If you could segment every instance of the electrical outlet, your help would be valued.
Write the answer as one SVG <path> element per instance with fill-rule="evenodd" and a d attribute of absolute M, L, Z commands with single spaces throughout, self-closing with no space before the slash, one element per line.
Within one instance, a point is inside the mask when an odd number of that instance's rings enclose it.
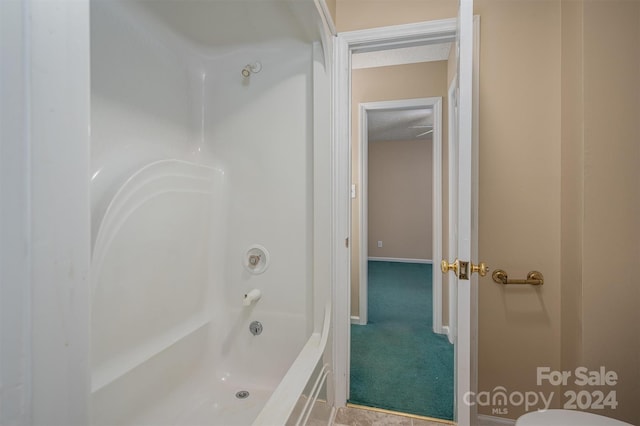
<path fill-rule="evenodd" d="M 383 243 L 382 241 L 378 241 L 377 243 L 377 247 L 379 248 L 383 247 Z"/>

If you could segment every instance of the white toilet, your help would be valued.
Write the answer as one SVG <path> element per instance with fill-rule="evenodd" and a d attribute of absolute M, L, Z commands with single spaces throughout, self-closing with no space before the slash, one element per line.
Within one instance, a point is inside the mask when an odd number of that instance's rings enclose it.
<path fill-rule="evenodd" d="M 579 426 L 634 426 L 628 423 L 598 415 L 579 411 L 559 409 L 552 409 L 544 411 L 537 411 L 528 413 L 518 418 L 515 424 L 517 426 L 570 426 L 574 425 Z"/>

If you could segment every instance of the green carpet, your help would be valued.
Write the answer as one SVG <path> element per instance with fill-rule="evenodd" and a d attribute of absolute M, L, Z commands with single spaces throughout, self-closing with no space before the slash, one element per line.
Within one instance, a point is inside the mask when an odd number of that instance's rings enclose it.
<path fill-rule="evenodd" d="M 454 351 L 446 336 L 432 333 L 432 265 L 422 264 L 383 262 L 369 261 L 368 306 L 369 325 L 351 325 L 351 352 L 350 403 L 449 420 L 453 419 L 454 372 L 453 367 Z"/>

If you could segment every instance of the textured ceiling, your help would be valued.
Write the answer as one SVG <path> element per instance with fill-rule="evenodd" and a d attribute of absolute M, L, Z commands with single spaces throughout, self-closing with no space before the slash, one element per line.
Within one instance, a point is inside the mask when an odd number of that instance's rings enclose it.
<path fill-rule="evenodd" d="M 432 129 L 433 121 L 432 108 L 419 108 L 411 109 L 403 108 L 392 110 L 372 110 L 368 112 L 368 141 L 373 142 L 379 141 L 422 140 L 432 140 L 432 133 L 424 133 Z M 443 43 L 380 51 L 352 54 L 352 68 L 357 69 L 418 63 L 447 60 L 453 43 Z"/>
<path fill-rule="evenodd" d="M 369 110 L 367 116 L 368 122 L 368 142 L 385 141 L 432 140 L 432 133 L 422 134 L 432 129 L 433 121 L 433 112 L 432 108 L 418 108 L 414 109 L 374 110 Z"/>
<path fill-rule="evenodd" d="M 442 43 L 440 44 L 432 44 L 402 48 L 379 51 L 356 53 L 352 54 L 352 69 L 357 69 L 397 65 L 427 62 L 447 60 L 448 59 L 452 43 Z"/>

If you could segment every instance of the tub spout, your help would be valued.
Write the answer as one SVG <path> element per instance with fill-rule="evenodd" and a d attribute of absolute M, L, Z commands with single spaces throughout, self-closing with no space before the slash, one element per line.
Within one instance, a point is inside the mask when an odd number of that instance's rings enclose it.
<path fill-rule="evenodd" d="M 245 306 L 249 306 L 253 303 L 256 303 L 261 297 L 261 291 L 258 289 L 254 289 L 244 295 L 243 304 Z"/>

